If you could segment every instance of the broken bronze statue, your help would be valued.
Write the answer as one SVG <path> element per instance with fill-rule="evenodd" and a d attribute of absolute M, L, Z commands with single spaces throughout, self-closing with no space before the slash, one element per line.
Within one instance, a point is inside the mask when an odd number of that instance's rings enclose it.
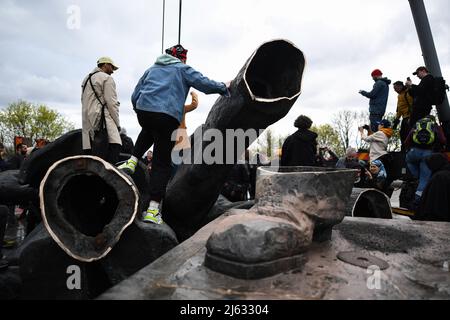
<path fill-rule="evenodd" d="M 205 266 L 211 269 L 237 278 L 250 279 L 258 279 L 301 267 L 305 260 L 303 253 L 314 240 L 319 242 L 330 240 L 332 227 L 342 221 L 347 211 L 347 206 L 352 190 L 356 170 L 307 167 L 259 167 L 256 188 L 255 206 L 248 213 L 231 215 L 223 220 L 208 240 L 206 246 Z"/>

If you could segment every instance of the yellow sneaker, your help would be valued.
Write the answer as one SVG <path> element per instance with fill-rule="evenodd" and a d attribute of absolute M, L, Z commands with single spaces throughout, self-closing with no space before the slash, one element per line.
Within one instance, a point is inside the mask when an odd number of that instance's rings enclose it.
<path fill-rule="evenodd" d="M 162 224 L 164 223 L 160 214 L 159 209 L 148 209 L 144 212 L 143 217 L 143 221 L 146 222 L 158 224 Z"/>
<path fill-rule="evenodd" d="M 137 163 L 137 162 L 131 159 L 128 159 L 127 161 L 122 164 L 118 166 L 118 169 L 120 169 L 127 173 L 128 174 L 134 174 Z"/>

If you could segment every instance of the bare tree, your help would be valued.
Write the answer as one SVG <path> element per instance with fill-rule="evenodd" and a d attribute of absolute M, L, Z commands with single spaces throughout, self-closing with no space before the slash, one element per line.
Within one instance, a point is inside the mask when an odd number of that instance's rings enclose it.
<path fill-rule="evenodd" d="M 350 145 L 351 140 L 356 142 L 357 136 L 357 132 L 358 122 L 361 115 L 356 112 L 351 111 L 347 110 L 343 110 L 334 115 L 332 120 L 333 126 L 339 136 L 340 140 L 340 144 L 341 150 L 337 151 L 340 153 L 345 153 L 345 151 Z"/>
<path fill-rule="evenodd" d="M 356 130 L 360 127 L 364 125 L 368 125 L 369 121 L 369 115 L 368 111 L 362 111 L 358 113 L 357 112 L 356 117 L 357 126 Z M 355 141 L 355 145 L 358 150 L 368 150 L 369 148 L 369 144 L 363 140 L 362 140 L 360 135 L 357 131 Z"/>
<path fill-rule="evenodd" d="M 393 133 L 392 137 L 389 140 L 387 150 L 390 152 L 396 151 L 400 151 L 401 149 L 401 141 L 400 137 L 399 130 L 394 130 Z M 397 115 L 394 113 L 389 113 L 385 115 L 385 118 L 389 120 L 392 124 Z"/>

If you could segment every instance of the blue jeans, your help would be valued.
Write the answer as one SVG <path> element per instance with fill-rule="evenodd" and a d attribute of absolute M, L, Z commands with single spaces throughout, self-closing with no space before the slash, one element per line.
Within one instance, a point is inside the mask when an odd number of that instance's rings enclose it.
<path fill-rule="evenodd" d="M 422 193 L 431 177 L 431 171 L 427 165 L 425 161 L 432 153 L 432 150 L 421 149 L 412 147 L 406 156 L 406 161 L 408 168 L 413 176 L 419 179 L 419 183 L 416 192 L 416 196 L 421 197 Z"/>
<path fill-rule="evenodd" d="M 381 114 L 372 114 L 372 112 L 369 116 L 371 131 L 374 132 L 378 131 L 378 122 L 382 120 L 383 115 Z"/>

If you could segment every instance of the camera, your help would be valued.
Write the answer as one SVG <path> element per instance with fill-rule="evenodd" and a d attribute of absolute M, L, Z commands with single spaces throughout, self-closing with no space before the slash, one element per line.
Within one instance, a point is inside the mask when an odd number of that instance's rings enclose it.
<path fill-rule="evenodd" d="M 370 129 L 369 125 L 365 124 L 367 125 L 364 125 L 358 128 L 368 130 Z"/>

